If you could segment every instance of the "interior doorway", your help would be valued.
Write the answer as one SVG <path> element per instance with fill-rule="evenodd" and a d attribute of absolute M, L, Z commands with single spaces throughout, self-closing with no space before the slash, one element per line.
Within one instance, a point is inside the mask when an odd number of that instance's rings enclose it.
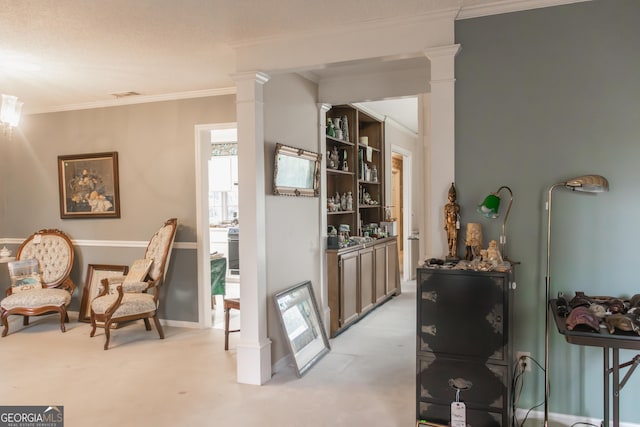
<path fill-rule="evenodd" d="M 397 221 L 398 245 L 398 250 L 399 264 L 401 277 L 403 277 L 404 267 L 403 263 L 404 255 L 404 226 L 403 213 L 404 209 L 403 186 L 403 158 L 400 154 L 392 152 L 391 165 L 391 217 Z"/>
<path fill-rule="evenodd" d="M 239 260 L 237 251 L 239 238 L 239 211 L 238 207 L 239 193 L 238 180 L 237 123 L 222 123 L 196 126 L 196 178 L 198 281 L 201 288 L 199 292 L 199 324 L 204 327 L 224 328 L 223 298 L 227 296 L 232 297 L 239 297 Z M 239 323 L 237 311 L 232 311 L 231 323 Z"/>

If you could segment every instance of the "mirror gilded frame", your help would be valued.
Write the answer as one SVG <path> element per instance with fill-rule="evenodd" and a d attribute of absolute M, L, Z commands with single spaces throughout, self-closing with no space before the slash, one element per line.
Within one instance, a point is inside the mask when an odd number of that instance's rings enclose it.
<path fill-rule="evenodd" d="M 310 281 L 305 281 L 275 295 L 274 300 L 296 369 L 296 374 L 300 377 L 305 373 L 322 357 L 331 350 L 329 343 L 318 308 Z"/>
<path fill-rule="evenodd" d="M 273 187 L 273 191 L 275 195 L 301 196 L 315 197 L 319 197 L 319 189 L 320 167 L 321 155 L 313 152 L 284 145 L 278 142 L 275 149 Z"/>

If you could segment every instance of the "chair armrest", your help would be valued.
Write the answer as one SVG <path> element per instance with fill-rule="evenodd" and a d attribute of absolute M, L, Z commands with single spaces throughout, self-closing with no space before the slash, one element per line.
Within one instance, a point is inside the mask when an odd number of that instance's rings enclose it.
<path fill-rule="evenodd" d="M 102 296 L 108 293 L 115 293 L 115 286 L 122 283 L 124 280 L 125 276 L 115 276 L 113 277 L 103 278 L 98 285 L 98 296 Z M 106 291 L 104 290 L 106 285 Z"/>
<path fill-rule="evenodd" d="M 60 288 L 67 290 L 72 296 L 74 292 L 76 287 L 73 281 L 69 278 L 68 278 L 61 284 Z"/>
<path fill-rule="evenodd" d="M 122 286 L 123 292 L 128 293 L 141 293 L 145 291 L 149 286 L 150 285 L 146 282 L 130 282 L 126 283 L 122 283 Z"/>

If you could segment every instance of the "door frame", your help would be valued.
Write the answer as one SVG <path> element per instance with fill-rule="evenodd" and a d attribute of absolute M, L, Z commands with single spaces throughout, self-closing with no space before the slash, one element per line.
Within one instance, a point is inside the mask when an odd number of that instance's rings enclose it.
<path fill-rule="evenodd" d="M 211 292 L 210 249 L 209 216 L 209 195 L 208 172 L 208 161 L 211 156 L 211 142 L 210 135 L 212 130 L 221 129 L 237 128 L 237 122 L 230 122 L 226 123 L 204 124 L 195 126 L 195 159 L 196 201 L 196 220 L 198 296 L 198 323 L 200 328 L 213 328 L 211 301 L 212 296 Z"/>
<path fill-rule="evenodd" d="M 410 253 L 411 249 L 409 244 L 408 237 L 411 233 L 407 230 L 413 230 L 414 226 L 411 222 L 412 202 L 411 198 L 412 190 L 412 166 L 413 156 L 412 152 L 392 143 L 391 146 L 391 155 L 394 153 L 402 156 L 403 164 L 401 181 L 402 179 L 403 195 L 402 193 L 403 203 L 402 209 L 403 213 L 403 235 L 401 237 L 404 250 L 403 263 L 403 274 L 402 281 L 411 281 L 410 262 L 412 254 Z"/>

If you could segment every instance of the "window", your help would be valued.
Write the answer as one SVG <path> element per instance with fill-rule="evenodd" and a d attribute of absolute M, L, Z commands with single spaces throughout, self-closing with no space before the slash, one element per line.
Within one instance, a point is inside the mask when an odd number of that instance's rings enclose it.
<path fill-rule="evenodd" d="M 238 218 L 238 172 L 237 141 L 237 129 L 215 129 L 211 131 L 212 150 L 210 159 L 208 163 L 209 173 L 209 217 L 210 225 L 215 226 L 237 224 Z"/>

